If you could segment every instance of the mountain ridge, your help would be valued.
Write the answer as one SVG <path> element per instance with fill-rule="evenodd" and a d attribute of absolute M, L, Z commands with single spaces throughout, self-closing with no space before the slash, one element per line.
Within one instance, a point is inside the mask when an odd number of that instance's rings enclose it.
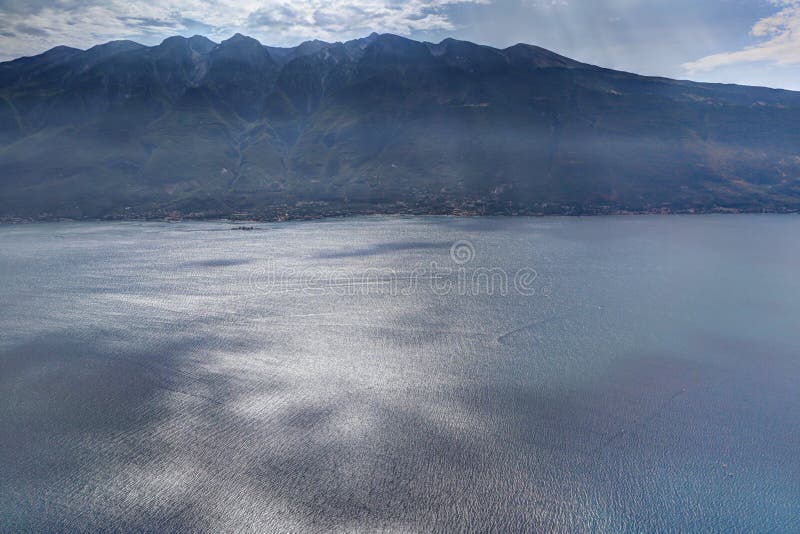
<path fill-rule="evenodd" d="M 524 42 L 503 49 L 452 39 L 431 43 L 376 33 L 346 42 L 307 41 L 295 47 L 270 47 L 240 33 L 218 44 L 202 36 L 168 38 L 152 48 L 130 41 L 116 41 L 82 50 L 59 46 L 38 55 L 0 63 L 0 215 L 3 219 L 213 217 L 287 218 L 362 213 L 451 213 L 506 214 L 749 211 L 797 211 L 800 207 L 800 93 L 784 90 L 647 77 L 585 64 Z"/>

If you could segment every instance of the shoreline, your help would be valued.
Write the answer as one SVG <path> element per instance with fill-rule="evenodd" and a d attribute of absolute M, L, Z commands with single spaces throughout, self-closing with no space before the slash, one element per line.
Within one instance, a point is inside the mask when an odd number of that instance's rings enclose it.
<path fill-rule="evenodd" d="M 34 217 L 0 216 L 0 224 L 8 225 L 44 223 L 94 222 L 215 222 L 235 224 L 256 223 L 275 223 L 330 220 L 356 218 L 389 217 L 420 217 L 475 218 L 563 218 L 679 216 L 736 215 L 799 215 L 800 211 L 795 209 L 773 210 L 745 210 L 720 208 L 707 210 L 697 210 L 597 211 L 538 213 L 507 213 L 431 212 L 396 212 L 392 211 L 333 213 L 325 214 L 287 215 L 267 217 L 234 217 L 222 215 L 174 214 L 159 216 L 145 216 L 123 217 L 116 216 L 75 218 L 66 217 L 44 216 Z"/>

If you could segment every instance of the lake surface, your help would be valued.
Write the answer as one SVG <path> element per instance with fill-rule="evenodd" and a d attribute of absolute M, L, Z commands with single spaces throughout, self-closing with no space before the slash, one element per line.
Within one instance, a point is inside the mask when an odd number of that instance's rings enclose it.
<path fill-rule="evenodd" d="M 231 231 L 227 223 L 73 223 L 0 226 L 0 531 L 68 531 L 110 528 L 145 531 L 462 531 L 799 531 L 800 518 L 800 216 L 736 216 L 516 219 L 370 218 L 256 225 L 253 231 Z"/>

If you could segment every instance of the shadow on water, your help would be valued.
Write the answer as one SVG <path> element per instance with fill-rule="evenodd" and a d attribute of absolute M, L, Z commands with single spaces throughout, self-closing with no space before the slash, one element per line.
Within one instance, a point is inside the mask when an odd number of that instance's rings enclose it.
<path fill-rule="evenodd" d="M 761 450 L 789 449 L 800 440 L 797 429 L 775 429 L 768 418 L 799 408 L 790 377 L 800 371 L 794 351 L 705 336 L 697 337 L 720 355 L 720 365 L 695 362 L 675 354 L 622 357 L 603 375 L 581 387 L 545 390 L 509 376 L 451 380 L 444 386 L 435 372 L 422 382 L 407 380 L 382 392 L 339 371 L 326 378 L 286 362 L 248 375 L 235 371 L 264 340 L 239 341 L 224 365 L 203 359 L 221 340 L 184 334 L 150 349 L 114 349 L 107 333 L 87 332 L 81 336 L 50 334 L 0 353 L 0 423 L 5 429 L 0 456 L 3 472 L 0 523 L 8 530 L 93 530 L 106 527 L 144 531 L 243 529 L 406 529 L 417 530 L 622 529 L 632 521 L 650 530 L 691 524 L 693 511 L 682 507 L 683 489 L 669 482 L 705 468 L 709 482 L 692 489 L 706 506 L 704 520 L 716 528 L 748 528 L 759 523 L 750 515 L 767 509 L 781 487 L 787 492 L 800 472 L 793 462 L 776 465 L 752 463 Z M 738 470 L 763 469 L 765 495 L 762 500 L 745 491 L 721 466 L 724 461 Z M 761 371 L 752 354 L 768 355 L 787 372 L 785 381 L 776 383 L 773 374 Z M 737 391 L 771 387 L 775 396 L 736 400 Z M 721 406 L 737 407 L 736 423 L 717 419 Z M 797 501 L 771 524 L 787 528 Z M 606 489 L 634 484 L 625 488 L 628 501 L 617 501 Z M 722 365 L 728 357 L 747 367 L 746 374 Z M 704 442 L 705 453 L 698 453 L 696 442 Z"/>

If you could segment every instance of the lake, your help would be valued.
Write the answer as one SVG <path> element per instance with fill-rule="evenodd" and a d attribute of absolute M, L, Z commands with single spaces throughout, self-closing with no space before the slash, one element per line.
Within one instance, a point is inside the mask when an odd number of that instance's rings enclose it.
<path fill-rule="evenodd" d="M 109 529 L 149 531 L 624 531 L 798 531 L 800 518 L 800 216 L 735 215 L 583 218 L 375 217 L 253 225 L 253 230 L 230 230 L 239 223 L 69 223 L 0 225 L 0 531 L 64 531 Z"/>

